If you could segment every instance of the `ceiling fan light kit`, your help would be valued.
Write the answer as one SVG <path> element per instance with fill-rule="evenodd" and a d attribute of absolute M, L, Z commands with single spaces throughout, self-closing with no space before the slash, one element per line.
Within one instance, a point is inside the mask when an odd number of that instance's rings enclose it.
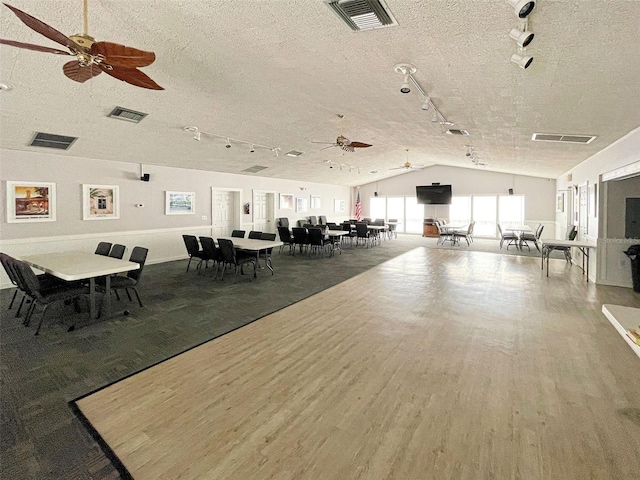
<path fill-rule="evenodd" d="M 8 4 L 3 4 L 8 8 L 28 27 L 47 38 L 67 48 L 69 52 L 57 49 L 5 39 L 0 39 L 0 44 L 47 53 L 70 56 L 75 56 L 77 60 L 66 63 L 63 67 L 63 74 L 75 82 L 82 83 L 104 72 L 121 81 L 143 88 L 155 90 L 164 90 L 159 85 L 138 68 L 150 65 L 155 61 L 155 53 L 141 50 L 110 42 L 97 42 L 87 32 L 87 1 L 84 0 L 84 33 L 68 37 L 40 20 Z"/>

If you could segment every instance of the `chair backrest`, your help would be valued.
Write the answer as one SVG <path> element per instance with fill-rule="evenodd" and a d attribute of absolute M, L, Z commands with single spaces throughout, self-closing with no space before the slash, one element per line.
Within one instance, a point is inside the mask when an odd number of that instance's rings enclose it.
<path fill-rule="evenodd" d="M 370 223 L 371 225 L 380 226 L 384 226 L 385 224 L 384 219 L 375 219 L 374 221 Z"/>
<path fill-rule="evenodd" d="M 99 242 L 95 251 L 95 254 L 106 256 L 108 256 L 110 252 L 112 244 L 113 243 L 105 242 Z"/>
<path fill-rule="evenodd" d="M 322 230 L 318 228 L 310 228 L 308 231 L 308 240 L 311 245 L 322 245 L 324 236 Z"/>
<path fill-rule="evenodd" d="M 500 223 L 497 223 L 497 227 L 499 232 L 500 237 L 504 236 L 503 235 L 503 231 L 501 226 Z"/>
<path fill-rule="evenodd" d="M 472 235 L 473 234 L 473 230 L 476 222 L 474 221 L 473 221 L 469 224 L 468 235 Z"/>
<path fill-rule="evenodd" d="M 135 262 L 140 265 L 139 269 L 129 271 L 126 275 L 137 282 L 139 282 L 142 272 L 144 265 L 145 265 L 148 252 L 147 248 L 137 246 L 133 248 L 133 249 L 129 259 L 130 262 Z"/>
<path fill-rule="evenodd" d="M 577 231 L 575 225 L 568 225 L 565 239 L 568 240 L 574 240 L 576 235 L 577 235 Z M 573 238 L 572 236 L 573 234 Z"/>
<path fill-rule="evenodd" d="M 216 258 L 217 254 L 217 248 L 214 241 L 212 237 L 201 236 L 199 237 L 205 259 L 206 260 L 212 260 Z"/>
<path fill-rule="evenodd" d="M 244 238 L 245 234 L 245 231 L 243 230 L 233 230 L 231 236 L 237 238 Z"/>
<path fill-rule="evenodd" d="M 325 224 L 329 230 L 338 230 L 338 228 L 337 224 L 332 222 L 329 222 Z"/>
<path fill-rule="evenodd" d="M 278 229 L 278 233 L 282 242 L 289 243 L 292 241 L 291 233 L 287 227 L 283 227 L 279 226 Z"/>
<path fill-rule="evenodd" d="M 359 222 L 355 224 L 356 226 L 356 232 L 358 237 L 366 237 L 368 232 L 368 225 L 363 222 Z"/>
<path fill-rule="evenodd" d="M 308 224 L 309 222 L 312 225 L 317 225 L 317 217 L 315 216 L 311 216 L 310 215 Z"/>
<path fill-rule="evenodd" d="M 197 255 L 199 253 L 200 249 L 198 242 L 197 237 L 193 235 L 182 235 L 185 246 L 189 256 Z"/>
<path fill-rule="evenodd" d="M 319 218 L 319 224 L 322 225 L 327 225 L 327 219 L 325 215 L 320 215 Z"/>
<path fill-rule="evenodd" d="M 17 277 L 19 288 L 36 300 L 40 300 L 41 298 L 39 281 L 36 275 L 26 263 L 12 258 L 10 261 L 12 267 Z"/>
<path fill-rule="evenodd" d="M 12 284 L 18 286 L 18 282 L 17 275 L 12 264 L 13 258 L 8 255 L 4 253 L 0 253 L 0 261 L 6 272 Z"/>
<path fill-rule="evenodd" d="M 573 241 L 576 237 L 578 233 L 577 228 L 576 230 L 574 226 L 574 228 L 573 230 L 570 234 L 568 240 Z"/>
<path fill-rule="evenodd" d="M 113 258 L 122 259 L 124 255 L 126 248 L 126 246 L 119 244 L 115 244 L 111 249 L 111 250 L 108 255 L 108 256 Z"/>
<path fill-rule="evenodd" d="M 295 243 L 299 245 L 304 244 L 307 242 L 307 230 L 304 228 L 298 227 L 294 227 L 292 230 Z"/>
<path fill-rule="evenodd" d="M 261 235 L 260 239 L 262 240 L 271 241 L 275 241 L 276 239 L 276 235 L 275 233 L 271 233 L 263 232 Z"/>
<path fill-rule="evenodd" d="M 277 219 L 277 226 L 282 227 L 289 227 L 289 222 L 288 218 L 284 217 L 282 217 Z"/>
<path fill-rule="evenodd" d="M 346 222 L 342 224 L 342 230 L 350 232 L 351 230 L 351 223 Z"/>
<path fill-rule="evenodd" d="M 250 239 L 261 239 L 262 232 L 258 231 L 250 231 L 248 237 Z"/>
<path fill-rule="evenodd" d="M 232 241 L 228 239 L 219 238 L 217 241 L 220 248 L 221 254 L 225 263 L 236 264 L 236 255 L 235 248 Z"/>
<path fill-rule="evenodd" d="M 535 237 L 536 239 L 540 239 L 542 232 L 544 228 L 544 225 L 540 224 L 536 230 Z"/>

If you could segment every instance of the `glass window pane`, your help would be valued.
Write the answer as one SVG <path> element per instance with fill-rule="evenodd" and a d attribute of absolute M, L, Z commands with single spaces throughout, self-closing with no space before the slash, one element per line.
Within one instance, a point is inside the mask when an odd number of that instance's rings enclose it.
<path fill-rule="evenodd" d="M 508 227 L 516 225 L 521 225 L 525 222 L 524 195 L 499 195 L 499 221 L 502 227 Z"/>
<path fill-rule="evenodd" d="M 491 237 L 496 237 L 497 200 L 496 195 L 492 196 L 473 196 L 473 220 L 476 222 L 474 228 L 474 234 L 478 236 Z"/>
<path fill-rule="evenodd" d="M 406 213 L 406 223 L 405 232 L 410 233 L 422 233 L 423 229 L 424 211 L 424 205 L 417 203 L 417 197 L 405 197 Z"/>
<path fill-rule="evenodd" d="M 398 223 L 396 228 L 398 232 L 404 232 L 405 219 L 404 218 L 404 197 L 387 197 L 387 219 L 392 218 L 397 219 Z"/>
<path fill-rule="evenodd" d="M 386 219 L 385 197 L 370 197 L 370 219 Z"/>
<path fill-rule="evenodd" d="M 452 196 L 452 203 L 450 207 L 450 223 L 458 225 L 468 225 L 471 221 L 471 196 Z"/>

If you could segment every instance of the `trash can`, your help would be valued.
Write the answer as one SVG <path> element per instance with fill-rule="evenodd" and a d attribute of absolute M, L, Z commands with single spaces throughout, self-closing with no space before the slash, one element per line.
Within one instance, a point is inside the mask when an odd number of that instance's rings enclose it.
<path fill-rule="evenodd" d="M 635 245 L 631 245 L 628 250 L 623 252 L 630 258 L 631 262 L 632 279 L 633 289 L 636 292 L 640 292 L 640 244 Z"/>

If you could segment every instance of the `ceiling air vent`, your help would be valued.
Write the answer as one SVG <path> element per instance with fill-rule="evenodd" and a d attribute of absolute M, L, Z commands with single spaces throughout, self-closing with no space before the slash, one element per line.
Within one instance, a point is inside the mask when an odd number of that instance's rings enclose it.
<path fill-rule="evenodd" d="M 30 144 L 31 146 L 51 148 L 66 150 L 77 140 L 77 137 L 64 136 L 60 135 L 50 134 L 38 132 Z"/>
<path fill-rule="evenodd" d="M 253 166 L 248 168 L 242 171 L 245 172 L 252 173 L 256 173 L 263 170 L 267 168 L 269 168 L 265 166 L 255 165 Z"/>
<path fill-rule="evenodd" d="M 564 143 L 571 143 L 588 144 L 592 142 L 598 136 L 576 135 L 550 134 L 535 133 L 531 136 L 533 141 L 559 142 Z"/>
<path fill-rule="evenodd" d="M 108 117 L 115 118 L 123 120 L 134 123 L 138 123 L 148 115 L 148 114 L 128 109 L 121 107 L 115 107 L 108 115 Z"/>
<path fill-rule="evenodd" d="M 445 132 L 450 135 L 454 135 L 469 136 L 469 135 L 468 131 L 464 130 L 456 129 L 449 129 Z"/>
<path fill-rule="evenodd" d="M 288 152 L 287 151 L 286 155 L 292 157 L 297 157 L 303 154 L 304 153 L 299 151 L 293 150 Z"/>
<path fill-rule="evenodd" d="M 398 24 L 386 5 L 383 0 L 325 0 L 328 6 L 354 31 L 370 30 L 377 28 L 393 26 Z"/>

